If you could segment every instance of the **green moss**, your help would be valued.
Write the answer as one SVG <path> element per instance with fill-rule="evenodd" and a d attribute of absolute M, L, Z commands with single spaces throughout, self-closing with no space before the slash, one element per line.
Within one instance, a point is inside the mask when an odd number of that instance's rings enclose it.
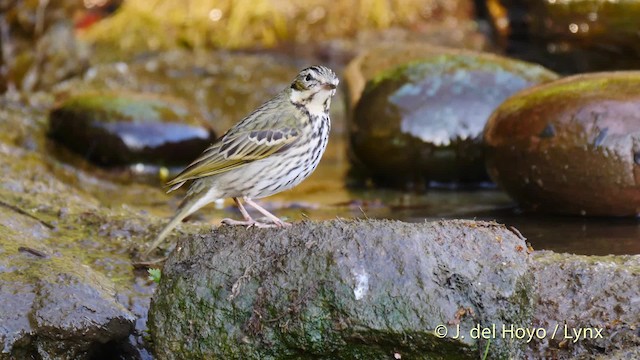
<path fill-rule="evenodd" d="M 505 101 L 497 110 L 501 114 L 517 112 L 523 109 L 544 104 L 560 102 L 564 103 L 578 101 L 583 101 L 590 98 L 593 94 L 601 99 L 620 99 L 637 93 L 636 89 L 640 86 L 640 72 L 636 71 L 629 71 L 627 72 L 614 72 L 577 75 L 565 78 L 552 82 L 543 84 L 527 89 L 515 94 Z"/>
<path fill-rule="evenodd" d="M 67 113 L 73 113 L 86 116 L 90 115 L 102 121 L 122 121 L 126 120 L 161 121 L 168 121 L 189 122 L 194 117 L 187 105 L 176 100 L 167 97 L 139 94 L 109 94 L 86 94 L 73 97 L 64 102 L 59 109 Z"/>
<path fill-rule="evenodd" d="M 213 239 L 192 238 L 180 244 L 182 252 L 174 254 L 165 266 L 163 278 L 154 298 L 150 321 L 152 333 L 161 351 L 170 351 L 176 357 L 222 357 L 236 359 L 306 359 L 311 358 L 366 359 L 387 358 L 398 352 L 403 357 L 419 359 L 473 359 L 484 351 L 484 343 L 471 340 L 438 339 L 431 331 L 433 324 L 442 314 L 434 310 L 443 299 L 434 293 L 433 281 L 415 288 L 420 266 L 413 266 L 414 247 L 428 247 L 422 242 L 415 242 L 415 234 L 398 222 L 380 222 L 372 226 L 384 233 L 360 233 L 365 229 L 371 229 L 372 222 L 350 221 L 319 223 L 307 222 L 294 227 L 293 233 L 277 231 L 262 234 L 268 241 L 247 240 L 256 234 L 234 228 L 216 230 Z M 496 292 L 506 295 L 496 313 L 481 304 L 488 318 L 463 318 L 461 326 L 465 328 L 478 321 L 495 321 L 494 315 L 508 323 L 526 324 L 532 300 L 524 293 L 531 291 L 529 279 L 513 285 L 510 281 L 486 289 L 464 290 L 465 297 L 453 303 L 482 301 L 484 294 Z M 374 261 L 368 265 L 376 269 L 375 288 L 369 289 L 366 300 L 360 302 L 353 297 L 353 284 L 349 276 L 339 275 L 343 271 L 357 267 L 358 260 L 334 248 L 336 242 L 342 244 L 346 232 L 349 240 L 356 232 L 363 251 L 360 255 Z M 498 340 L 492 348 L 491 358 L 504 358 L 504 354 L 521 353 L 520 343 L 510 344 Z M 489 268 L 472 271 L 460 264 L 452 266 L 460 271 L 460 283 L 452 287 L 463 289 L 473 285 L 464 279 L 479 272 L 491 276 Z M 198 268 L 198 262 L 215 264 L 211 274 Z M 421 259 L 439 256 L 425 249 Z M 187 344 L 176 339 L 197 339 L 197 344 Z M 396 281 L 389 281 L 387 276 L 399 276 Z M 408 240 L 396 243 L 395 236 Z M 196 263 L 190 254 L 199 253 Z M 309 242 L 318 244 L 311 248 L 306 247 Z M 438 265 L 427 260 L 427 267 Z M 196 248 L 207 247 L 206 254 Z M 456 240 L 464 237 L 452 234 Z M 519 258 L 527 255 L 514 253 Z"/>
<path fill-rule="evenodd" d="M 440 77 L 444 74 L 461 71 L 465 72 L 480 71 L 495 72 L 497 77 L 503 72 L 507 72 L 520 75 L 529 80 L 536 82 L 552 80 L 558 78 L 557 74 L 538 65 L 504 57 L 481 53 L 474 54 L 461 53 L 455 54 L 426 55 L 424 59 L 414 60 L 377 74 L 368 82 L 365 90 L 374 88 L 384 81 L 405 82 L 415 82 L 423 80 L 426 76 Z"/>

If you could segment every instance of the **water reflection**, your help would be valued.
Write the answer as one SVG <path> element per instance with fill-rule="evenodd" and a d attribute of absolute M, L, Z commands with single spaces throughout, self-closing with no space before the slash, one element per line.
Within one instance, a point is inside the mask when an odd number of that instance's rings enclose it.
<path fill-rule="evenodd" d="M 482 190 L 480 191 L 433 191 L 419 198 L 423 201 L 414 202 L 413 206 L 397 206 L 405 195 L 399 195 L 395 205 L 391 204 L 385 217 L 412 222 L 459 218 L 481 220 L 492 220 L 517 228 L 527 239 L 535 250 L 548 250 L 588 255 L 607 255 L 640 254 L 640 220 L 625 218 L 588 218 L 565 216 L 544 216 L 523 213 L 499 190 Z M 368 212 L 368 217 L 377 217 L 375 212 Z"/>
<path fill-rule="evenodd" d="M 433 221 L 444 219 L 463 219 L 492 220 L 517 228 L 528 240 L 535 250 L 549 250 L 588 255 L 629 254 L 640 254 L 640 219 L 626 218 L 588 218 L 565 216 L 544 216 L 520 212 L 514 202 L 502 191 L 489 188 L 473 190 L 432 189 L 424 193 L 410 193 L 397 190 L 373 188 L 365 189 L 347 188 L 345 180 L 349 165 L 346 156 L 346 145 L 340 134 L 333 134 L 328 148 L 319 166 L 312 176 L 294 189 L 260 200 L 261 205 L 285 219 L 290 221 L 334 219 L 338 217 L 347 219 L 356 218 L 391 219 L 413 222 Z M 125 187 L 116 187 L 115 193 L 101 186 L 102 192 L 96 195 L 101 201 L 112 206 L 127 203 L 160 217 L 169 218 L 185 194 L 177 191 L 167 196 L 157 184 L 151 193 L 149 185 L 139 184 L 130 184 Z M 222 205 L 205 207 L 191 217 L 189 221 L 197 221 L 217 226 L 224 217 L 241 218 L 239 213 L 228 198 Z"/>
<path fill-rule="evenodd" d="M 520 212 L 514 203 L 500 190 L 457 191 L 445 190 L 434 190 L 422 195 L 404 193 L 399 191 L 382 189 L 350 192 L 351 196 L 350 200 L 325 205 L 303 201 L 289 202 L 274 201 L 265 203 L 281 215 L 295 221 L 301 220 L 307 217 L 316 220 L 337 218 L 368 218 L 391 219 L 413 222 L 434 221 L 444 219 L 468 219 L 493 221 L 517 228 L 530 243 L 535 250 L 548 250 L 587 255 L 607 255 L 640 254 L 640 220 L 625 218 L 588 218 L 564 216 L 544 216 Z M 233 207 L 229 206 L 215 214 L 219 220 L 226 216 L 239 216 Z"/>
<path fill-rule="evenodd" d="M 587 218 L 563 216 L 546 217 L 531 215 L 517 215 L 512 212 L 501 214 L 497 212 L 494 218 L 499 222 L 514 226 L 529 240 L 535 250 L 541 249 L 589 255 L 607 255 L 640 254 L 640 220 L 624 218 Z"/>

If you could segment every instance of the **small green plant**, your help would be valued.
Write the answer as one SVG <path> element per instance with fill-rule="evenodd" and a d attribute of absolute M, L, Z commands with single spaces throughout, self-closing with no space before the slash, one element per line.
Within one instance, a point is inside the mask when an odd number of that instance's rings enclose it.
<path fill-rule="evenodd" d="M 488 356 L 489 348 L 491 343 L 491 339 L 489 338 L 487 342 L 485 350 L 483 355 L 482 360 L 486 360 Z"/>
<path fill-rule="evenodd" d="M 161 278 L 161 270 L 157 268 L 149 268 L 148 271 L 149 275 L 148 279 L 156 283 L 159 283 Z"/>

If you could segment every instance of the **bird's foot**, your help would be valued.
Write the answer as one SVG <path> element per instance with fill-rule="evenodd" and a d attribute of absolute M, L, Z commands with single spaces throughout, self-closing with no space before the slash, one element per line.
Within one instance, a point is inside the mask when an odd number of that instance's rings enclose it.
<path fill-rule="evenodd" d="M 241 226 L 263 228 L 274 228 L 289 227 L 293 224 L 277 219 L 279 221 L 271 221 L 271 219 L 264 219 L 268 221 L 257 221 L 252 219 L 250 220 L 236 220 L 228 218 L 222 219 L 222 224 L 232 226 Z"/>
<path fill-rule="evenodd" d="M 275 224 L 279 227 L 291 227 L 292 225 L 292 223 L 287 222 L 280 220 L 279 223 L 277 223 Z"/>
<path fill-rule="evenodd" d="M 256 221 L 254 225 L 252 225 L 258 228 L 276 228 L 281 226 L 271 222 L 262 222 Z"/>

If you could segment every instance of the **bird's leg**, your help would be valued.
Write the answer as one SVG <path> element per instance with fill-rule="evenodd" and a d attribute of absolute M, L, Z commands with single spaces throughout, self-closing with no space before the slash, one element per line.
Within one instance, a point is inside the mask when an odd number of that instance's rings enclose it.
<path fill-rule="evenodd" d="M 256 221 L 251 217 L 238 198 L 234 197 L 233 199 L 242 215 L 245 221 L 240 221 L 228 218 L 222 219 L 222 223 L 226 225 L 233 225 L 252 226 L 256 224 Z"/>
<path fill-rule="evenodd" d="M 243 197 L 243 200 L 249 205 L 253 207 L 268 218 L 268 219 L 272 221 L 276 227 L 282 227 L 291 226 L 291 224 L 283 221 L 256 203 L 248 197 Z M 264 224 L 256 222 L 256 226 L 265 227 L 269 227 L 270 224 Z M 259 226 L 261 225 L 268 225 L 266 226 Z"/>
<path fill-rule="evenodd" d="M 245 221 L 254 221 L 250 215 L 242 204 L 239 199 L 234 197 L 233 199 L 237 205 L 239 210 L 241 213 Z"/>

